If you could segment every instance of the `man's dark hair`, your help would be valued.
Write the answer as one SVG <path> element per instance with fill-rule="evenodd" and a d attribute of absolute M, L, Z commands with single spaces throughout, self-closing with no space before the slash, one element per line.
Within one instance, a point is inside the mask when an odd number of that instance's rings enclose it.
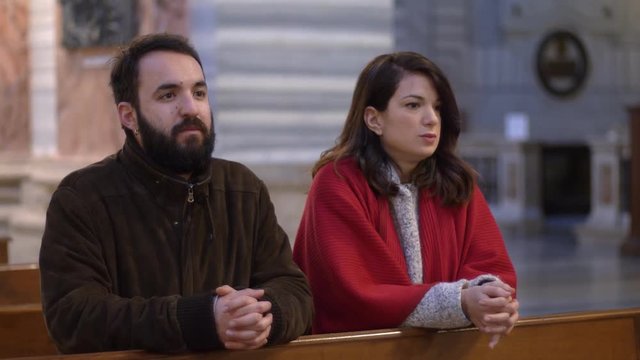
<path fill-rule="evenodd" d="M 128 102 L 137 107 L 139 101 L 137 92 L 138 86 L 139 64 L 140 59 L 147 54 L 154 51 L 168 51 L 188 55 L 194 58 L 202 69 L 202 64 L 198 54 L 186 38 L 180 35 L 161 33 L 140 36 L 131 41 L 129 45 L 121 49 L 119 53 L 112 60 L 112 67 L 110 79 L 110 85 L 112 89 L 115 103 Z"/>

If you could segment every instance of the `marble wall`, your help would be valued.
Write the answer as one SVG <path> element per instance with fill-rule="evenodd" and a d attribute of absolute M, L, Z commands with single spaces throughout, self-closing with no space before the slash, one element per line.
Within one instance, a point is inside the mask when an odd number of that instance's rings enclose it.
<path fill-rule="evenodd" d="M 58 154 L 64 157 L 100 157 L 111 153 L 120 148 L 124 139 L 124 134 L 120 127 L 110 87 L 108 86 L 110 67 L 108 63 L 118 47 L 93 47 L 77 49 L 69 49 L 59 45 L 57 59 L 58 109 Z M 187 0 L 143 0 L 138 2 L 138 34 L 161 32 L 178 33 L 187 36 L 188 22 Z M 62 44 L 62 10 L 59 6 L 58 19 L 57 43 Z"/>
<path fill-rule="evenodd" d="M 8 155 L 27 154 L 29 150 L 30 134 L 29 121 L 30 117 L 29 108 L 29 75 L 28 24 L 29 0 L 2 0 L 0 4 L 0 113 L 3 117 L 0 121 L 0 155 Z"/>

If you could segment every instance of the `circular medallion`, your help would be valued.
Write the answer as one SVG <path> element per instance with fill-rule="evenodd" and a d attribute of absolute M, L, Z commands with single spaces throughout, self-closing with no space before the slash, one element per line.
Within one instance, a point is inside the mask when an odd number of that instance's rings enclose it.
<path fill-rule="evenodd" d="M 588 74 L 589 66 L 587 54 L 585 47 L 578 37 L 569 31 L 559 30 L 561 31 L 555 31 L 545 36 L 538 47 L 536 58 L 536 68 L 538 77 L 541 83 L 546 90 L 553 95 L 560 97 L 565 97 L 575 94 L 584 84 Z"/>

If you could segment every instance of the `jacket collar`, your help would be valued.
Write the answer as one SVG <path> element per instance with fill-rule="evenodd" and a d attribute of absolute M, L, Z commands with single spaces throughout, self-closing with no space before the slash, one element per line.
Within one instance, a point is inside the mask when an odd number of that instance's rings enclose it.
<path fill-rule="evenodd" d="M 187 180 L 160 167 L 152 161 L 140 146 L 133 140 L 127 138 L 120 154 L 124 167 L 156 196 L 160 200 L 177 200 L 186 198 L 191 190 L 196 199 L 208 196 L 209 193 L 207 184 L 211 181 L 211 164 L 201 173 L 193 174 L 191 178 Z"/>

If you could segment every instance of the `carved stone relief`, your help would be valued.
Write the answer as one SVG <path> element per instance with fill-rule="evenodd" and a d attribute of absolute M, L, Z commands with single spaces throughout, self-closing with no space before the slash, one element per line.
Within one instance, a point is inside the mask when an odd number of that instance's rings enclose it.
<path fill-rule="evenodd" d="M 63 26 L 63 45 L 68 48 L 100 47 L 117 45 L 125 43 L 133 37 L 137 32 L 136 2 L 129 0 L 60 0 L 62 6 Z"/>

